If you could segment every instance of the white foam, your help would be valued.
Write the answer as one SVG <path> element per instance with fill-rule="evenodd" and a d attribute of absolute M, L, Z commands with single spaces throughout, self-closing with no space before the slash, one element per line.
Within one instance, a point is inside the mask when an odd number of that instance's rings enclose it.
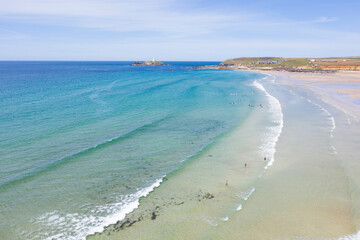
<path fill-rule="evenodd" d="M 304 97 L 300 97 L 306 100 L 308 102 L 318 107 L 321 111 L 325 112 L 329 119 L 331 123 L 330 133 L 329 131 L 330 138 L 334 138 L 333 133 L 336 127 L 336 123 L 334 118 L 328 110 L 324 108 L 319 104 L 312 101 L 311 100 Z M 335 146 L 331 143 L 330 146 L 331 147 L 333 151 L 332 152 L 333 154 L 337 154 L 337 150 Z M 349 119 L 347 114 L 347 123 L 350 124 L 350 120 Z M 319 97 L 317 98 L 321 100 Z"/>
<path fill-rule="evenodd" d="M 261 79 L 263 80 L 267 80 L 271 82 L 271 83 L 275 83 L 275 78 L 277 78 L 273 75 L 265 73 L 261 73 L 266 76 Z"/>
<path fill-rule="evenodd" d="M 220 218 L 220 222 L 221 221 L 225 222 L 229 220 L 229 218 L 227 217 L 222 217 L 224 218 Z"/>
<path fill-rule="evenodd" d="M 334 137 L 333 134 L 336 127 L 336 123 L 334 118 L 329 111 L 321 106 L 321 105 L 314 102 L 308 99 L 305 99 L 310 103 L 311 103 L 316 106 L 320 109 L 321 109 L 321 111 L 325 112 L 329 119 L 331 123 L 331 126 L 329 134 L 331 139 Z M 332 152 L 333 154 L 337 154 L 337 150 L 335 146 L 331 143 L 330 142 L 330 147 L 331 147 L 333 151 Z M 348 117 L 348 125 L 349 123 L 350 125 L 349 121 L 350 122 Z"/>
<path fill-rule="evenodd" d="M 336 127 L 334 116 L 333 118 L 331 115 L 330 119 L 332 124 L 332 127 L 330 133 L 331 138 L 333 138 L 333 133 Z"/>
<path fill-rule="evenodd" d="M 269 111 L 271 115 L 271 119 L 275 126 L 268 127 L 268 132 L 264 134 L 263 142 L 260 148 L 262 156 L 267 157 L 267 164 L 264 168 L 266 169 L 274 164 L 274 157 L 276 150 L 276 144 L 281 134 L 283 126 L 283 115 L 281 105 L 278 99 L 269 94 L 263 86 L 258 82 L 254 80 L 253 86 L 264 92 L 267 98 L 269 103 L 269 107 L 268 111 Z"/>
<path fill-rule="evenodd" d="M 240 211 L 242 209 L 242 205 L 240 204 L 239 204 L 236 209 L 238 211 Z"/>
<path fill-rule="evenodd" d="M 336 123 L 334 118 L 328 110 L 324 108 L 319 104 L 314 102 L 309 99 L 306 99 L 308 102 L 318 107 L 321 111 L 325 112 L 329 119 L 330 119 L 331 125 L 330 133 L 329 133 L 331 138 L 333 138 L 333 133 L 336 127 Z"/>
<path fill-rule="evenodd" d="M 210 225 L 214 227 L 218 226 L 218 224 L 215 218 L 206 217 L 205 216 L 202 220 Z"/>
<path fill-rule="evenodd" d="M 249 191 L 243 192 L 242 192 L 237 196 L 243 199 L 245 201 L 247 201 L 250 196 L 255 192 L 255 187 L 252 187 Z"/>
<path fill-rule="evenodd" d="M 102 232 L 106 226 L 113 224 L 124 219 L 126 215 L 131 212 L 139 206 L 139 199 L 146 196 L 162 183 L 163 177 L 150 186 L 139 190 L 135 193 L 120 197 L 118 203 L 108 204 L 96 207 L 90 211 L 91 214 L 86 214 L 72 213 L 72 214 L 55 211 L 47 213 L 35 219 L 34 223 L 44 225 L 51 229 L 48 232 L 40 234 L 36 238 L 49 240 L 54 239 L 75 240 L 82 239 L 86 240 L 86 236 L 99 232 Z"/>
<path fill-rule="evenodd" d="M 340 240 L 360 240 L 360 231 L 357 232 L 357 233 L 345 236 L 343 236 L 337 239 Z"/>
<path fill-rule="evenodd" d="M 336 150 L 335 146 L 331 145 L 332 151 L 333 149 L 333 154 L 337 154 L 337 150 Z"/>
<path fill-rule="evenodd" d="M 224 217 L 203 217 L 202 220 L 210 225 L 214 227 L 217 227 L 220 221 L 221 222 L 226 222 L 230 219 L 229 218 L 228 216 Z"/>

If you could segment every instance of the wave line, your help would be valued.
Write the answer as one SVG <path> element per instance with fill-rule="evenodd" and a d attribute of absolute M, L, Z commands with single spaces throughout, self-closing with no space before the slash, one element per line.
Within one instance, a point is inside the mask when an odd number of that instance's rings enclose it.
<path fill-rule="evenodd" d="M 47 171 L 52 170 L 64 164 L 69 162 L 77 157 L 92 153 L 93 152 L 102 149 L 111 145 L 127 139 L 137 134 L 166 120 L 170 118 L 170 116 L 167 116 L 152 122 L 146 124 L 136 128 L 120 136 L 113 138 L 101 143 L 91 147 L 81 150 L 78 152 L 69 155 L 54 161 L 49 164 L 40 167 L 28 173 L 18 175 L 9 180 L 5 182 L 0 184 L 0 191 L 4 189 L 12 184 L 21 183 Z"/>

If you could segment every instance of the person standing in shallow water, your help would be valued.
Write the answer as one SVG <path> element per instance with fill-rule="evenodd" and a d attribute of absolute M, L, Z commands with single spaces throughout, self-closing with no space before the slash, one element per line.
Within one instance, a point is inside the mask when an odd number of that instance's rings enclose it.
<path fill-rule="evenodd" d="M 246 169 L 247 165 L 245 162 L 245 167 Z"/>

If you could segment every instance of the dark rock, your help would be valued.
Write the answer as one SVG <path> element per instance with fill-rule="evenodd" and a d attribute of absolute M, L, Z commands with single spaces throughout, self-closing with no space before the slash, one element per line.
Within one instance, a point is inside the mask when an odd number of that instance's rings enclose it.
<path fill-rule="evenodd" d="M 136 220 L 131 222 L 130 223 L 127 227 L 131 227 L 133 224 L 137 222 Z"/>
<path fill-rule="evenodd" d="M 130 220 L 128 219 L 120 225 L 120 229 L 122 229 L 126 226 L 125 225 L 130 223 Z"/>
<path fill-rule="evenodd" d="M 213 199 L 214 197 L 212 194 L 208 193 L 207 193 L 202 197 L 208 199 Z"/>
<path fill-rule="evenodd" d="M 160 209 L 159 205 L 158 207 L 157 205 L 155 209 L 152 213 L 151 220 L 155 220 L 156 218 L 159 214 L 158 213 Z"/>
<path fill-rule="evenodd" d="M 142 64 L 141 62 L 137 61 L 133 63 L 132 66 L 138 66 Z"/>

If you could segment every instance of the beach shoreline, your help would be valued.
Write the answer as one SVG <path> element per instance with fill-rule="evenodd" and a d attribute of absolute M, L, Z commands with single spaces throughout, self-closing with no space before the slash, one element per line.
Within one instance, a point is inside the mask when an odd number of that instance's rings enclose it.
<path fill-rule="evenodd" d="M 245 159 L 253 158 L 258 150 L 245 149 L 252 145 L 259 145 L 258 140 L 242 149 L 233 142 L 246 142 L 258 126 L 250 131 L 248 137 L 242 136 L 252 125 L 253 120 L 242 126 L 223 142 L 205 151 L 198 159 L 188 166 L 185 172 L 180 172 L 171 177 L 155 191 L 141 201 L 140 209 L 135 211 L 122 221 L 109 227 L 101 234 L 92 237 L 110 239 L 124 238 L 129 239 L 145 239 L 149 236 L 169 236 L 173 239 L 181 236 L 187 239 L 217 239 L 221 237 L 225 239 L 261 239 L 265 236 L 269 239 L 286 239 L 293 237 L 336 239 L 357 239 L 360 227 L 360 212 L 356 205 L 360 198 L 359 190 L 360 180 L 356 173 L 360 166 L 352 160 L 357 157 L 356 144 L 360 134 L 352 129 L 358 127 L 359 107 L 351 98 L 336 91 L 336 86 L 343 87 L 360 83 L 349 76 L 350 80 L 339 82 L 336 78 L 344 75 L 337 74 L 306 74 L 303 78 L 297 77 L 300 73 L 256 71 L 265 75 L 265 79 L 257 79 L 271 95 L 275 94 L 283 106 L 285 119 L 284 130 L 276 144 L 276 162 L 266 173 L 254 172 L 252 177 L 248 176 L 247 171 L 253 171 L 257 160 L 247 160 L 251 167 L 245 171 L 241 170 Z M 239 193 L 222 189 L 220 182 L 225 176 L 230 177 L 230 186 Z M 228 163 L 219 165 L 217 169 L 226 174 L 213 172 L 209 167 L 218 164 L 212 156 L 219 158 Z M 181 194 L 165 200 L 173 189 L 185 190 L 186 195 Z M 229 206 L 233 205 L 237 194 L 239 198 L 236 207 L 221 209 L 225 202 Z M 143 221 L 143 216 L 138 211 L 148 212 L 149 221 Z M 325 82 L 330 75 L 335 77 L 331 83 Z M 207 169 L 200 177 L 196 176 L 201 169 Z M 206 189 L 205 191 L 192 192 L 197 188 Z M 275 228 L 272 224 L 273 221 L 280 223 Z M 280 189 L 283 193 L 280 198 L 277 193 Z M 267 103 L 264 107 L 270 109 L 271 104 Z M 187 189 L 186 184 L 187 180 L 191 187 Z M 191 183 L 196 183 L 195 188 L 190 191 L 193 187 Z M 197 195 L 199 199 L 189 200 Z M 210 171 L 212 178 L 206 176 Z M 233 167 L 228 169 L 229 162 Z M 235 161 L 228 162 L 232 157 Z M 263 233 L 257 230 L 264 229 Z M 300 112 L 305 108 L 305 113 Z"/>
<path fill-rule="evenodd" d="M 334 73 L 319 72 L 317 73 L 295 72 L 281 71 L 270 71 L 253 70 L 266 75 L 270 74 L 276 76 L 278 80 L 281 84 L 290 85 L 311 90 L 314 94 L 319 96 L 322 100 L 345 112 L 354 116 L 358 121 L 360 118 L 360 71 L 338 71 Z"/>
<path fill-rule="evenodd" d="M 335 154 L 342 170 L 347 179 L 348 188 L 350 189 L 350 197 L 352 204 L 353 214 L 352 223 L 355 227 L 352 234 L 339 237 L 338 239 L 360 239 L 360 216 L 357 204 L 360 198 L 360 178 L 357 176 L 359 171 L 358 156 L 359 152 L 355 146 L 360 138 L 359 126 L 360 120 L 360 71 L 337 71 L 333 73 L 321 72 L 314 72 L 310 73 L 304 72 L 274 71 L 264 71 L 254 70 L 257 72 L 275 77 L 276 81 L 282 85 L 286 85 L 301 90 L 310 91 L 315 98 L 319 100 L 317 103 L 307 99 L 307 101 L 321 108 L 330 118 L 333 126 L 330 132 L 330 141 L 332 145 L 333 154 Z M 335 139 L 333 133 L 336 128 L 337 136 Z M 307 97 L 301 96 L 305 99 Z"/>
<path fill-rule="evenodd" d="M 358 143 L 360 139 L 359 106 L 358 102 L 359 76 L 357 72 L 321 73 L 299 73 L 275 71 L 191 71 L 193 78 L 191 84 L 175 79 L 165 86 L 168 91 L 176 89 L 171 95 L 162 96 L 171 101 L 179 90 L 172 85 L 183 86 L 186 98 L 193 97 L 189 104 L 203 103 L 179 119 L 169 114 L 151 121 L 127 135 L 114 138 L 80 156 L 75 157 L 59 168 L 59 181 L 72 169 L 81 169 L 93 161 L 97 168 L 101 166 L 106 168 L 102 172 L 106 178 L 112 173 L 111 181 L 99 182 L 97 191 L 88 188 L 91 197 L 97 201 L 97 205 L 88 207 L 79 216 L 79 206 L 69 210 L 45 210 L 31 218 L 31 227 L 41 227 L 45 230 L 34 237 L 38 233 L 29 231 L 24 238 L 61 239 L 241 239 L 357 239 L 360 226 L 360 178 L 359 174 L 360 167 Z M 111 156 L 119 163 L 117 154 L 132 146 L 137 149 L 140 144 L 144 147 L 138 158 L 146 160 L 147 168 L 142 168 L 149 178 L 145 186 L 132 185 L 136 179 L 119 178 L 125 173 L 105 167 L 113 167 L 112 163 L 104 164 L 103 160 Z M 179 155 L 188 146 L 196 146 L 178 158 L 179 163 L 172 170 L 160 172 L 159 168 L 165 164 L 155 165 L 162 155 L 165 163 L 177 159 L 172 151 L 143 156 L 163 146 L 151 145 L 163 138 L 164 147 L 173 141 L 177 143 L 193 136 L 179 147 Z M 103 89 L 120 89 L 123 83 L 110 80 Z M 104 104 L 91 95 L 95 105 Z M 157 76 L 162 84 L 164 74 L 160 72 Z M 160 95 L 164 93 L 163 84 L 158 88 Z M 211 79 L 207 85 L 203 83 L 203 79 Z M 90 201 L 79 196 L 79 201 Z M 51 206 L 46 202 L 41 209 Z M 219 129 L 219 133 L 211 135 L 214 130 Z M 137 151 L 128 151 L 131 157 Z M 116 198 L 108 199 L 107 193 Z M 153 94 L 153 102 L 159 95 Z M 174 107 L 173 103 L 168 108 L 172 111 Z M 144 179 L 140 171 L 139 180 Z M 39 182 L 47 179 L 39 177 Z M 105 130 L 110 125 L 104 124 Z M 92 173 L 91 178 L 99 173 Z M 144 79 L 138 78 L 141 84 Z M 224 124 L 225 119 L 229 125 Z"/>
<path fill-rule="evenodd" d="M 108 226 L 103 232 L 88 236 L 90 239 L 115 239 L 119 238 L 132 239 L 148 239 L 149 235 L 156 238 L 165 232 L 170 233 L 175 231 L 173 239 L 182 236 L 186 239 L 198 239 L 203 234 L 215 227 L 222 226 L 233 215 L 237 213 L 256 190 L 254 184 L 274 163 L 275 147 L 282 130 L 282 116 L 280 103 L 266 91 L 259 82 L 262 76 L 261 74 L 247 83 L 254 90 L 245 92 L 252 95 L 259 94 L 261 101 L 247 105 L 249 102 L 230 103 L 234 105 L 244 105 L 253 113 L 239 122 L 238 126 L 222 136 L 190 159 L 183 167 L 166 176 L 166 180 L 154 191 L 146 197 L 141 199 L 139 207 L 115 224 Z M 245 93 L 228 93 L 234 97 Z M 262 160 L 266 154 L 267 161 Z"/>

